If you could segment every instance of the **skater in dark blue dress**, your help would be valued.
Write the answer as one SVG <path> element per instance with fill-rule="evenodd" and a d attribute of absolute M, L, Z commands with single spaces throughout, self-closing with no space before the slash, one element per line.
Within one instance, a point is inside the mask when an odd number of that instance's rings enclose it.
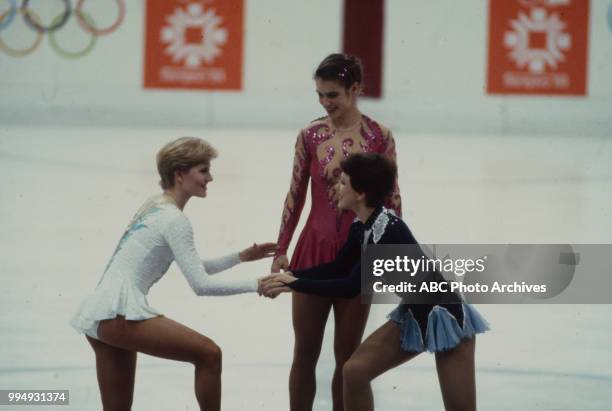
<path fill-rule="evenodd" d="M 476 410 L 476 398 L 474 356 L 475 352 L 475 334 L 488 331 L 488 324 L 476 310 L 456 296 L 453 300 L 452 296 L 443 303 L 435 304 L 412 304 L 403 302 L 388 315 L 389 320 L 362 343 L 343 368 L 344 383 L 343 390 L 345 410 L 373 410 L 374 403 L 370 382 L 379 375 L 413 358 L 424 351 L 435 353 L 439 380 L 446 409 L 455 410 Z M 361 251 L 367 244 L 418 244 L 407 225 L 391 211 L 381 206 L 392 190 L 397 171 L 395 164 L 383 155 L 372 153 L 361 153 L 349 156 L 341 165 L 342 170 L 338 190 L 338 208 L 353 210 L 357 217 L 350 229 L 348 239 L 337 255 L 334 261 L 309 268 L 272 275 L 262 280 L 264 294 L 274 296 L 282 292 L 300 292 L 332 297 L 353 298 L 361 292 Z"/>

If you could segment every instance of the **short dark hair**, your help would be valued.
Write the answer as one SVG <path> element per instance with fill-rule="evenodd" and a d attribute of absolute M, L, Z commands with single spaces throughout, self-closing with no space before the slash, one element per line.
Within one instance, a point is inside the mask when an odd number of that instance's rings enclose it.
<path fill-rule="evenodd" d="M 354 83 L 360 83 L 363 87 L 363 68 L 361 60 L 354 56 L 339 53 L 335 53 L 329 55 L 320 63 L 315 72 L 314 79 L 320 78 L 320 79 L 328 81 L 336 81 L 342 84 L 345 89 L 349 89 Z"/>
<path fill-rule="evenodd" d="M 350 155 L 342 161 L 340 166 L 343 172 L 349 176 L 352 188 L 359 193 L 364 193 L 366 197 L 366 205 L 369 207 L 375 207 L 382 206 L 393 191 L 397 175 L 397 167 L 394 161 L 382 154 L 378 153 L 356 153 Z"/>

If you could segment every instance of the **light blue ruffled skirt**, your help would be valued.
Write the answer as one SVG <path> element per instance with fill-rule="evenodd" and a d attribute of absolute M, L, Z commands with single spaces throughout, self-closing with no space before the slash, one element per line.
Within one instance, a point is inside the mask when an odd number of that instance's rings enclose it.
<path fill-rule="evenodd" d="M 428 351 L 433 353 L 447 351 L 457 346 L 463 339 L 472 337 L 476 334 L 487 332 L 490 328 L 486 320 L 479 314 L 477 310 L 467 303 L 463 303 L 462 306 L 464 319 L 462 328 L 455 316 L 442 306 L 434 306 L 428 316 L 426 334 L 424 339 L 420 328 L 410 309 L 402 309 L 401 305 L 388 314 L 387 318 L 400 326 L 400 342 L 402 349 L 408 351 L 421 352 Z"/>

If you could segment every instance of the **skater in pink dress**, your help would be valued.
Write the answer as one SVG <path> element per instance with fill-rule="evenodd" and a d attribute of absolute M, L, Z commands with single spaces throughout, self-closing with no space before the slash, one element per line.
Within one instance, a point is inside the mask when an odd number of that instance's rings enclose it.
<path fill-rule="evenodd" d="M 157 161 L 163 193 L 147 200 L 135 215 L 121 239 L 94 291 L 84 300 L 71 320 L 71 325 L 86 336 L 95 353 L 98 382 L 104 410 L 131 410 L 135 376 L 137 352 L 145 353 L 153 356 L 192 363 L 195 367 L 195 392 L 200 408 L 211 411 L 220 409 L 221 391 L 221 349 L 214 341 L 196 331 L 166 317 L 148 304 L 146 297 L 149 290 L 167 271 L 171 263 L 175 261 L 196 295 L 229 295 L 260 291 L 259 280 L 234 278 L 216 274 L 244 261 L 251 261 L 272 256 L 277 246 L 272 243 L 254 245 L 242 251 L 212 260 L 201 260 L 195 248 L 192 226 L 182 210 L 191 197 L 206 197 L 208 184 L 212 181 L 210 162 L 216 155 L 215 149 L 206 142 L 198 138 L 183 137 L 168 144 L 158 152 Z"/>
<path fill-rule="evenodd" d="M 361 152 L 376 152 L 384 154 L 395 161 L 396 157 L 394 140 L 389 129 L 360 112 L 357 106 L 357 99 L 362 89 L 363 70 L 358 58 L 342 54 L 331 54 L 324 59 L 315 71 L 314 78 L 319 101 L 327 113 L 325 117 L 315 120 L 301 130 L 297 137 L 291 184 L 285 201 L 278 240 L 278 250 L 272 265 L 272 272 L 309 267 L 334 260 L 337 253 L 348 237 L 349 228 L 355 217 L 354 212 L 338 210 L 335 199 L 335 187 L 341 173 L 340 162 L 352 153 Z M 345 299 L 298 293 L 292 293 L 292 312 L 295 340 L 293 361 L 290 374 L 290 410 L 311 410 L 316 390 L 315 369 L 320 352 L 325 326 L 331 309 L 333 308 L 335 324 L 334 349 L 336 365 L 332 383 L 333 410 L 343 410 L 342 383 L 342 367 L 361 342 L 370 309 L 369 305 L 361 303 L 360 297 Z M 290 264 L 286 255 L 304 204 L 309 181 L 311 181 L 311 210 L 304 228 L 299 237 Z M 401 202 L 397 181 L 386 206 L 401 216 Z"/>

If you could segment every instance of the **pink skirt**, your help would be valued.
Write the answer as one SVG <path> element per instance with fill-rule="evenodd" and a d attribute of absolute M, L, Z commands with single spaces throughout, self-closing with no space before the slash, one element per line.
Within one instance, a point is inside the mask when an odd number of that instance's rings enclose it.
<path fill-rule="evenodd" d="M 333 261 L 347 239 L 350 227 L 355 218 L 354 212 L 346 212 L 334 218 L 332 223 L 328 215 L 325 223 L 321 224 L 323 219 L 316 221 L 317 217 L 312 211 L 304 228 L 301 233 L 292 256 L 289 269 L 302 269 Z"/>

